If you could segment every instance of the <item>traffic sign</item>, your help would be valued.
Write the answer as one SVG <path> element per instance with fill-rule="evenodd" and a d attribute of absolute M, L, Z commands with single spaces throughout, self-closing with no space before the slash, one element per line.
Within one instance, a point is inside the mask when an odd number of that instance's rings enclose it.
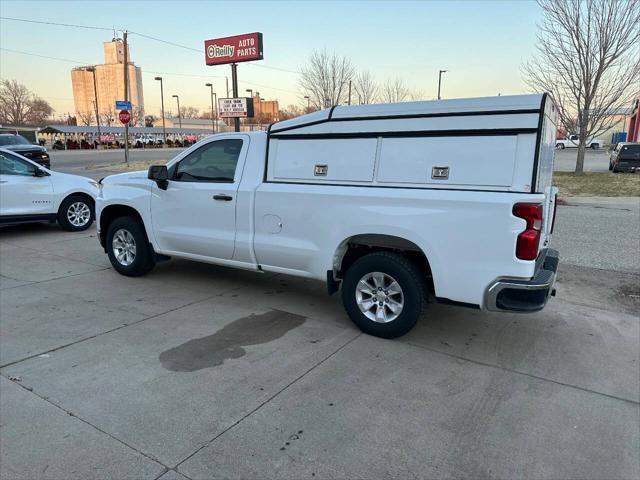
<path fill-rule="evenodd" d="M 132 109 L 132 105 L 130 101 L 124 101 L 116 100 L 115 105 L 116 110 L 130 110 Z"/>
<path fill-rule="evenodd" d="M 131 120 L 131 115 L 129 111 L 127 110 L 121 110 L 118 116 L 121 123 L 125 125 L 129 124 L 130 120 Z"/>

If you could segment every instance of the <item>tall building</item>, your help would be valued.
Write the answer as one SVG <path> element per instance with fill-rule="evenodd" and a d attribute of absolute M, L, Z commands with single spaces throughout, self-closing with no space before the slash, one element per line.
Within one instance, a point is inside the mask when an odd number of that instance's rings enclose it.
<path fill-rule="evenodd" d="M 117 112 L 115 108 L 115 100 L 124 100 L 124 45 L 121 39 L 114 38 L 111 42 L 104 42 L 105 64 L 72 68 L 71 75 L 74 101 L 77 118 L 79 125 L 91 124 L 95 126 L 95 105 L 96 95 L 94 89 L 94 73 L 97 95 L 98 113 L 101 125 L 116 124 L 117 120 Z M 129 98 L 132 104 L 132 124 L 144 124 L 144 104 L 141 69 L 132 62 L 128 54 L 128 67 Z"/>
<path fill-rule="evenodd" d="M 279 104 L 277 100 L 263 100 L 259 95 L 257 92 L 253 97 L 254 113 L 253 119 L 249 119 L 249 122 L 266 123 L 271 123 L 279 120 Z"/>

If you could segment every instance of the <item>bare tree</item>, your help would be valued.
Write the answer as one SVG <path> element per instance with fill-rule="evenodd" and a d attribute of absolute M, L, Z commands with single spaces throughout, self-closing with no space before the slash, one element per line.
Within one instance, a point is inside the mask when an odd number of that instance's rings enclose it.
<path fill-rule="evenodd" d="M 396 103 L 405 101 L 409 98 L 410 94 L 409 90 L 401 79 L 396 79 L 394 80 L 389 80 L 383 85 L 381 93 L 381 98 L 383 102 L 388 103 Z"/>
<path fill-rule="evenodd" d="M 306 106 L 302 108 L 296 105 L 289 105 L 287 108 L 279 110 L 279 117 L 280 121 L 282 121 L 302 115 L 306 113 Z"/>
<path fill-rule="evenodd" d="M 579 142 L 575 173 L 582 173 L 587 140 L 605 131 L 616 121 L 612 112 L 629 103 L 639 87 L 640 69 L 640 0 L 537 0 L 543 11 L 543 19 L 538 36 L 537 55 L 523 66 L 523 72 L 528 84 L 536 90 L 550 92 L 557 107 L 562 123 L 568 128 L 573 120 L 577 123 Z"/>
<path fill-rule="evenodd" d="M 81 124 L 84 126 L 88 126 L 92 124 L 94 119 L 94 112 L 90 111 L 79 111 L 77 112 L 76 112 Z"/>
<path fill-rule="evenodd" d="M 195 107 L 189 106 L 184 106 L 180 108 L 180 114 L 183 119 L 187 119 L 198 118 L 200 114 L 199 113 L 199 109 Z"/>
<path fill-rule="evenodd" d="M 113 125 L 117 117 L 116 112 L 114 107 L 110 107 L 107 111 L 102 111 L 100 114 L 100 124 L 104 126 L 108 126 L 109 127 Z"/>
<path fill-rule="evenodd" d="M 41 126 L 52 114 L 54 110 L 46 101 L 36 96 L 25 86 L 19 83 L 15 80 L 2 80 L 0 83 L 0 123 L 10 125 L 32 125 Z"/>
<path fill-rule="evenodd" d="M 46 122 L 51 116 L 53 114 L 54 110 L 48 102 L 38 97 L 34 96 L 30 103 L 30 110 L 28 114 L 25 122 L 27 125 L 38 126 L 44 126 Z"/>
<path fill-rule="evenodd" d="M 354 83 L 354 88 L 360 104 L 369 104 L 377 102 L 378 92 L 378 87 L 375 81 L 369 71 L 362 71 L 355 76 Z"/>
<path fill-rule="evenodd" d="M 311 105 L 317 109 L 329 108 L 347 101 L 348 84 L 354 75 L 354 68 L 348 58 L 343 56 L 338 56 L 335 52 L 330 54 L 325 50 L 313 52 L 309 61 L 302 69 L 299 84 L 304 96 L 309 96 Z"/>

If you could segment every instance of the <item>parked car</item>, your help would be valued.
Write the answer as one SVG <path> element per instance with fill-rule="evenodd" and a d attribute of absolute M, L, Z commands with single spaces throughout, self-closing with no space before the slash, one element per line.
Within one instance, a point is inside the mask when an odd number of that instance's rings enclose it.
<path fill-rule="evenodd" d="M 556 148 L 560 149 L 571 148 L 578 148 L 579 144 L 579 135 L 571 135 L 563 139 L 556 139 Z M 602 147 L 604 143 L 601 139 L 591 138 L 586 140 L 586 148 L 590 148 L 596 150 Z"/>
<path fill-rule="evenodd" d="M 610 157 L 609 170 L 615 173 L 620 172 L 635 172 L 640 170 L 640 143 L 628 142 L 622 142 L 617 144 L 614 150 L 612 150 Z"/>
<path fill-rule="evenodd" d="M 150 148 L 160 146 L 162 145 L 162 140 L 153 135 L 149 134 L 144 134 L 136 138 L 134 145 L 135 148 Z"/>
<path fill-rule="evenodd" d="M 0 224 L 46 221 L 57 221 L 63 229 L 70 231 L 85 231 L 93 222 L 96 215 L 94 207 L 98 184 L 90 178 L 54 172 L 10 150 L 0 148 Z"/>
<path fill-rule="evenodd" d="M 46 150 L 43 146 L 33 144 L 19 134 L 2 133 L 0 136 L 0 148 L 8 149 L 21 155 L 47 168 L 50 168 L 50 157 Z"/>
<path fill-rule="evenodd" d="M 425 295 L 429 291 L 438 302 L 491 311 L 530 312 L 542 309 L 553 291 L 559 253 L 550 247 L 557 189 L 551 185 L 556 129 L 556 109 L 547 94 L 392 104 L 340 106 L 273 124 L 267 132 L 223 133 L 207 137 L 163 165 L 152 166 L 147 170 L 104 177 L 97 200 L 99 239 L 114 269 L 126 276 L 140 276 L 151 270 L 156 262 L 173 256 L 262 272 L 277 272 L 325 281 L 330 294 L 340 289 L 344 307 L 354 323 L 367 333 L 391 339 L 411 330 L 426 304 Z"/>

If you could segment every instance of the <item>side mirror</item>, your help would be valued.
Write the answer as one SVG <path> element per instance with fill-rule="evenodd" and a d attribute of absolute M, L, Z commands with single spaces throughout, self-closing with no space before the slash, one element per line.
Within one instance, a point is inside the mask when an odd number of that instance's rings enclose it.
<path fill-rule="evenodd" d="M 148 174 L 148 179 L 154 180 L 160 189 L 166 190 L 168 186 L 168 170 L 166 165 L 154 165 L 149 167 Z"/>
<path fill-rule="evenodd" d="M 37 177 L 45 177 L 50 175 L 49 173 L 39 168 L 36 168 L 34 172 L 34 176 Z"/>

